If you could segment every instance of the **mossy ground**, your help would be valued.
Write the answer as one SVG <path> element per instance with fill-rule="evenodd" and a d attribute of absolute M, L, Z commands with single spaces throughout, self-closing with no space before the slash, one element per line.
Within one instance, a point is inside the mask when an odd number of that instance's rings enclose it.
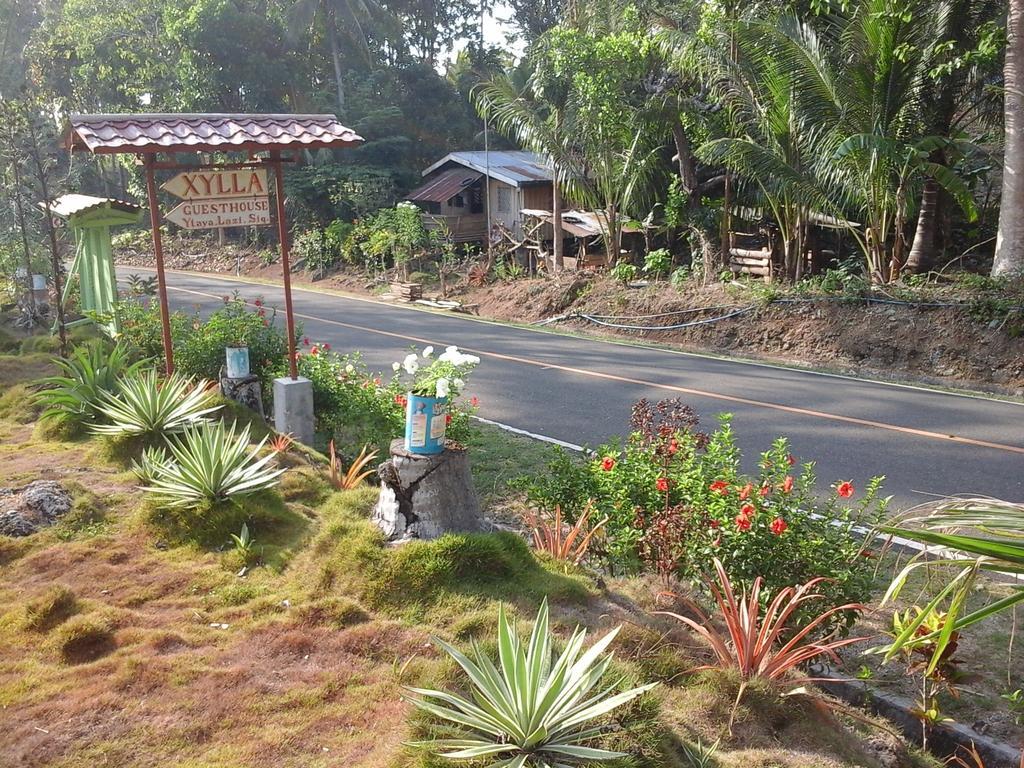
<path fill-rule="evenodd" d="M 658 587 L 638 582 L 615 582 L 606 590 L 587 573 L 536 557 L 520 538 L 510 533 L 461 535 L 389 548 L 368 518 L 376 489 L 334 493 L 323 480 L 323 467 L 297 456 L 280 490 L 193 513 L 163 513 L 148 506 L 122 463 L 84 439 L 68 440 L 17 421 L 15 408 L 0 416 L 0 477 L 61 479 L 72 491 L 75 507 L 58 525 L 25 539 L 0 538 L 0 750 L 4 767 L 175 766 L 192 768 L 364 766 L 371 768 L 423 768 L 442 764 L 404 743 L 438 730 L 403 699 L 403 686 L 463 687 L 462 674 L 428 642 L 432 633 L 462 645 L 474 638 L 493 651 L 497 603 L 508 603 L 524 629 L 545 596 L 549 600 L 556 633 L 563 637 L 580 623 L 597 635 L 623 623 L 615 671 L 623 686 L 654 679 L 664 684 L 607 719 L 607 745 L 630 753 L 618 766 L 687 768 L 698 742 L 708 745 L 721 738 L 711 766 L 876 766 L 868 739 L 848 723 L 833 722 L 814 707 L 758 691 L 745 702 L 733 736 L 722 733 L 737 682 L 725 676 L 693 676 L 704 652 L 691 636 L 651 618 L 645 609 Z M 502 464 L 520 448 L 491 444 L 481 462 L 495 467 L 483 485 L 500 491 Z M 240 577 L 240 557 L 227 539 L 248 524 L 259 556 Z"/>

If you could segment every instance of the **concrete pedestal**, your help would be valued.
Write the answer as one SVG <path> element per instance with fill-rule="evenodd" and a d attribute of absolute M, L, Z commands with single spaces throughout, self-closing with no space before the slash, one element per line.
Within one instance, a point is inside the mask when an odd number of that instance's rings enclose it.
<path fill-rule="evenodd" d="M 449 532 L 475 532 L 483 529 L 480 506 L 473 483 L 466 451 L 448 449 L 436 455 L 416 455 L 405 450 L 403 440 L 397 439 L 390 446 L 391 458 L 377 467 L 382 487 L 372 518 L 392 542 L 413 539 L 433 539 Z"/>
<path fill-rule="evenodd" d="M 274 417 L 274 427 L 278 432 L 289 433 L 299 442 L 306 445 L 312 445 L 314 437 L 314 426 L 313 389 L 311 380 L 300 376 L 296 379 L 285 377 L 275 379 L 273 383 Z"/>

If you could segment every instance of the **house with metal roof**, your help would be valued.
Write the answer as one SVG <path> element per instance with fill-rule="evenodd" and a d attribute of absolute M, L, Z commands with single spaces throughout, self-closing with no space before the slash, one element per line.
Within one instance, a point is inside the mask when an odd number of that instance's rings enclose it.
<path fill-rule="evenodd" d="M 523 209 L 551 209 L 553 189 L 553 170 L 543 156 L 527 151 L 461 151 L 450 153 L 423 171 L 424 182 L 405 197 L 423 210 L 429 227 L 446 226 L 455 242 L 483 242 L 487 239 L 489 207 L 492 231 L 497 227 L 505 227 L 515 238 L 523 235 Z"/>

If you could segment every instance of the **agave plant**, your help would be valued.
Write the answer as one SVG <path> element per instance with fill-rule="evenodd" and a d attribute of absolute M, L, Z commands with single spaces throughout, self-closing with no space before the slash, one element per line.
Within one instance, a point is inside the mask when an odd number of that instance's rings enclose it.
<path fill-rule="evenodd" d="M 164 449 L 157 447 L 146 447 L 143 451 L 138 460 L 132 463 L 131 470 L 141 484 L 148 485 L 160 478 L 167 471 L 168 459 Z"/>
<path fill-rule="evenodd" d="M 50 419 L 62 419 L 77 423 L 93 422 L 102 415 L 101 408 L 104 403 L 103 395 L 116 393 L 120 377 L 135 375 L 145 361 L 129 364 L 127 350 L 119 343 L 108 349 L 103 343 L 94 343 L 77 348 L 69 359 L 54 358 L 54 362 L 61 370 L 63 375 L 44 378 L 39 383 L 46 387 L 36 395 L 37 401 L 45 407 L 41 418 Z"/>
<path fill-rule="evenodd" d="M 170 456 L 152 481 L 145 488 L 161 505 L 169 507 L 195 507 L 207 502 L 225 500 L 273 487 L 285 469 L 268 469 L 267 464 L 275 458 L 273 452 L 261 458 L 257 455 L 266 442 L 266 438 L 257 446 L 249 447 L 250 435 L 248 425 L 237 432 L 235 426 L 226 427 L 220 422 L 206 422 L 187 428 L 182 436 L 169 440 Z"/>
<path fill-rule="evenodd" d="M 546 600 L 540 607 L 529 642 L 524 645 L 507 618 L 503 606 L 499 607 L 498 646 L 498 666 L 473 642 L 474 661 L 437 637 L 433 641 L 454 659 L 470 678 L 473 700 L 436 690 L 409 689 L 420 696 L 413 704 L 427 712 L 460 728 L 463 738 L 414 743 L 451 760 L 492 759 L 494 768 L 553 768 L 618 758 L 625 754 L 587 745 L 602 734 L 603 729 L 592 721 L 650 690 L 657 684 L 650 684 L 613 694 L 618 682 L 602 685 L 612 661 L 612 654 L 602 656 L 619 631 L 617 627 L 583 652 L 587 631 L 577 628 L 556 660 L 553 655 Z"/>
<path fill-rule="evenodd" d="M 104 392 L 99 410 L 111 423 L 92 426 L 93 433 L 119 437 L 144 435 L 163 436 L 182 431 L 187 427 L 206 420 L 207 415 L 218 410 L 221 406 L 211 404 L 211 393 L 203 380 L 194 386 L 186 379 L 176 374 L 161 383 L 155 370 L 134 373 L 121 379 L 117 394 Z"/>
<path fill-rule="evenodd" d="M 697 620 L 669 611 L 657 612 L 680 621 L 708 642 L 716 657 L 716 663 L 701 668 L 735 669 L 740 673 L 741 683 L 729 722 L 730 731 L 737 708 L 749 682 L 755 679 L 778 681 L 790 675 L 801 666 L 823 654 L 839 662 L 836 652 L 839 648 L 864 640 L 860 637 L 812 640 L 814 631 L 838 613 L 863 610 L 863 604 L 850 603 L 825 610 L 803 626 L 795 629 L 790 626 L 790 621 L 801 607 L 824 596 L 815 592 L 815 587 L 827 579 L 814 578 L 802 585 L 784 588 L 777 593 L 762 616 L 760 605 L 761 577 L 755 579 L 749 590 L 737 597 L 727 573 L 717 557 L 714 562 L 719 583 L 707 582 L 726 631 L 722 633 L 707 614 L 691 601 L 686 601 Z"/>
<path fill-rule="evenodd" d="M 891 645 L 884 649 L 887 661 L 903 651 L 926 648 L 932 652 L 925 674 L 933 674 L 948 657 L 962 630 L 995 614 L 1009 609 L 1024 600 L 1024 587 L 1013 585 L 1008 595 L 969 612 L 965 610 L 977 577 L 982 572 L 1024 575 L 1024 505 L 987 498 L 955 498 L 939 504 L 922 514 L 913 511 L 901 520 L 881 529 L 887 533 L 931 545 L 936 549 L 915 558 L 895 577 L 882 600 L 883 605 L 899 596 L 911 573 L 920 568 L 954 570 L 956 575 L 944 580 L 944 585 L 918 614 L 904 622 Z M 948 601 L 941 625 L 928 626 L 928 621 Z"/>
<path fill-rule="evenodd" d="M 345 471 L 336 451 L 334 442 L 332 439 L 329 443 L 329 482 L 336 490 L 351 490 L 356 488 L 368 477 L 373 474 L 373 469 L 365 469 L 377 456 L 377 451 L 369 451 L 368 446 L 364 446 L 358 455 Z"/>

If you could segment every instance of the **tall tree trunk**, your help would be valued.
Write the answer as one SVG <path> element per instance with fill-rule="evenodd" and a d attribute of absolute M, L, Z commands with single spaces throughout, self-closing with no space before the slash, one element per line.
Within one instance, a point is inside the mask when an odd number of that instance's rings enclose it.
<path fill-rule="evenodd" d="M 12 161 L 14 173 L 15 187 L 13 197 L 15 206 L 16 218 L 22 243 L 25 273 L 25 286 L 28 298 L 29 308 L 34 319 L 36 314 L 36 305 L 33 287 L 33 273 L 31 261 L 31 252 L 28 240 L 27 225 L 21 194 L 21 176 L 17 156 Z"/>
<path fill-rule="evenodd" d="M 1007 29 L 1007 41 L 1004 69 L 1004 163 L 999 223 L 992 272 L 992 276 L 1024 275 L 1024 217 L 1021 213 L 1024 209 L 1024 95 L 1021 68 L 1024 64 L 1024 0 L 1008 0 Z"/>
<path fill-rule="evenodd" d="M 552 184 L 553 189 L 552 200 L 552 239 L 554 272 L 561 272 L 564 268 L 563 243 L 562 214 L 562 204 L 559 186 L 557 180 L 557 173 L 556 171 Z"/>
<path fill-rule="evenodd" d="M 921 201 L 917 224 L 912 246 L 906 264 L 907 271 L 916 274 L 927 272 L 933 269 L 938 242 L 938 231 L 940 187 L 934 179 L 930 177 L 925 180 L 922 192 Z"/>
<path fill-rule="evenodd" d="M 330 44 L 332 60 L 336 84 L 336 91 L 339 113 L 338 118 L 343 116 L 345 105 L 345 100 L 340 49 L 339 49 L 337 37 L 336 21 L 332 20 L 331 28 L 328 33 Z"/>
<path fill-rule="evenodd" d="M 677 157 L 678 170 L 682 187 L 688 198 L 688 207 L 692 209 L 698 205 L 700 199 L 696 168 L 696 160 L 689 140 L 681 122 L 674 121 L 672 128 Z"/>

